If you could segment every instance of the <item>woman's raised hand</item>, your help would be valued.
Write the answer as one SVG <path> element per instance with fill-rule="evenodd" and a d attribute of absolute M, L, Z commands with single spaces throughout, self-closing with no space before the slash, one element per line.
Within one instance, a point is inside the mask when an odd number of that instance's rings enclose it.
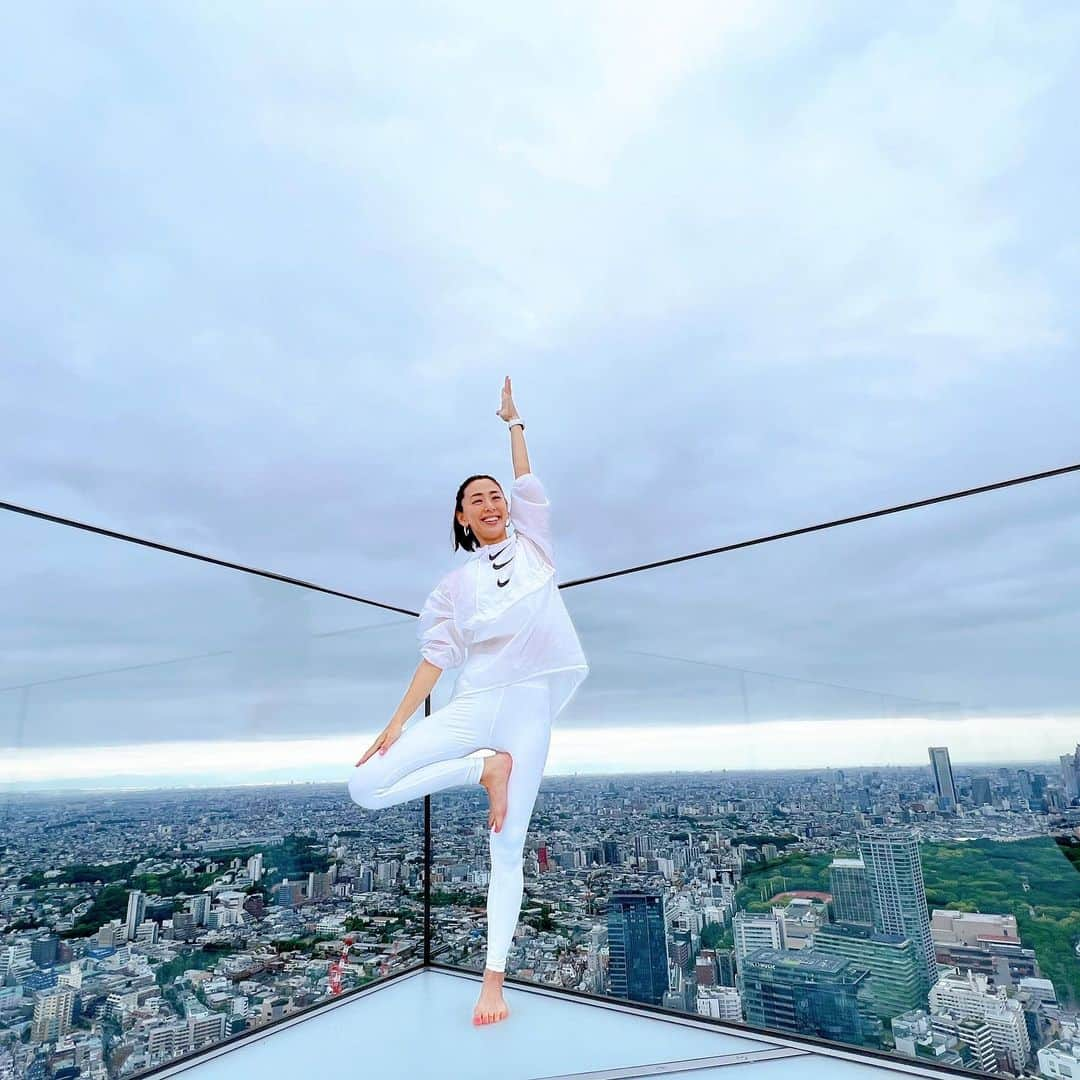
<path fill-rule="evenodd" d="M 518 416 L 517 410 L 512 398 L 512 390 L 510 377 L 507 375 L 504 380 L 501 405 L 497 412 L 498 416 L 505 421 Z"/>
<path fill-rule="evenodd" d="M 358 762 L 357 766 L 361 765 L 377 751 L 383 754 L 399 737 L 404 727 L 402 723 L 391 721 L 376 738 Z"/>

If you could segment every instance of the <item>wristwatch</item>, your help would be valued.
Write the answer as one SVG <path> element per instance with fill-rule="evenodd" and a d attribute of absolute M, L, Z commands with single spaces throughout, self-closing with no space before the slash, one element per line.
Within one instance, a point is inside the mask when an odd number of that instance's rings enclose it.
<path fill-rule="evenodd" d="M 514 417 L 505 421 L 507 425 L 508 431 L 515 424 L 520 424 L 524 432 L 525 428 L 525 422 L 519 417 Z"/>

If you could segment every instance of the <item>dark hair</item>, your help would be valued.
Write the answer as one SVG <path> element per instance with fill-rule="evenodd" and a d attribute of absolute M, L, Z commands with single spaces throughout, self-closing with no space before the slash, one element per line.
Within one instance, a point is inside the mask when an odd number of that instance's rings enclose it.
<path fill-rule="evenodd" d="M 453 522 L 454 552 L 460 547 L 470 552 L 476 550 L 479 544 L 475 535 L 471 530 L 466 534 L 465 527 L 460 524 L 457 518 L 457 513 L 463 511 L 463 497 L 464 491 L 468 484 L 477 479 L 490 479 L 502 490 L 501 484 L 493 477 L 488 474 L 476 474 L 466 478 L 461 484 L 457 492 Z"/>

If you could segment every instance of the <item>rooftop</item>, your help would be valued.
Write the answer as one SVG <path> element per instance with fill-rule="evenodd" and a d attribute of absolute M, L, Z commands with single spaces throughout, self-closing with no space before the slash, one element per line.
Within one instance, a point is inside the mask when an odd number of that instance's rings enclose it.
<path fill-rule="evenodd" d="M 885 1080 L 886 1074 L 943 1076 L 901 1061 L 879 1062 L 858 1051 L 800 1046 L 794 1041 L 740 1032 L 738 1027 L 674 1012 L 663 1014 L 618 1001 L 585 999 L 554 989 L 508 982 L 504 991 L 512 1015 L 500 1024 L 474 1027 L 470 1018 L 480 979 L 471 972 L 424 967 L 388 979 L 298 1017 L 250 1033 L 159 1071 L 155 1076 L 166 1077 L 199 1070 L 198 1080 L 231 1080 L 239 1076 L 257 1076 L 262 1080 L 291 1079 L 315 1069 L 327 1076 L 366 1075 L 385 1080 L 409 1080 L 437 1076 L 442 1080 L 472 1080 L 492 1076 L 504 1080 L 599 1080 L 691 1074 L 695 1078 L 833 1080 Z"/>

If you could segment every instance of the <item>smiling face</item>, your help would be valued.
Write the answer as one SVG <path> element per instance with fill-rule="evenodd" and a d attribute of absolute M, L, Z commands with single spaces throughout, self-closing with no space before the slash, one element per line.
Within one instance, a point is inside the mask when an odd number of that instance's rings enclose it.
<path fill-rule="evenodd" d="M 509 517 L 506 501 L 498 483 L 488 478 L 478 478 L 467 485 L 462 495 L 462 510 L 456 513 L 457 520 L 463 525 L 468 525 L 480 544 L 489 544 L 506 538 L 506 525 Z"/>

